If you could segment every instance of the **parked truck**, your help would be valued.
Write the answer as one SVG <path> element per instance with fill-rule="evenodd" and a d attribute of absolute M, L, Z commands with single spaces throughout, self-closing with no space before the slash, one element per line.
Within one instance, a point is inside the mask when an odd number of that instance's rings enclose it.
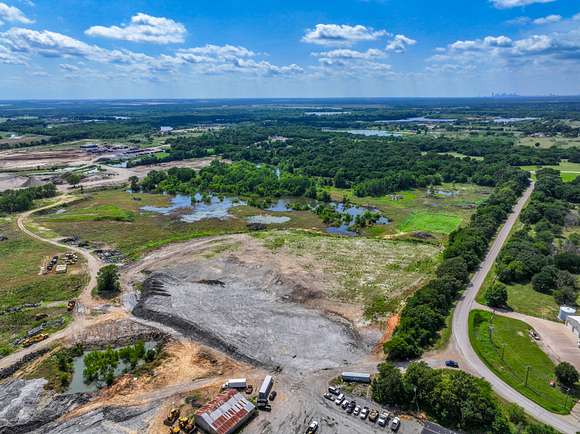
<path fill-rule="evenodd" d="M 237 379 L 230 379 L 225 383 L 223 384 L 222 388 L 225 389 L 245 389 L 247 386 L 247 382 L 246 378 L 241 378 Z"/>
<path fill-rule="evenodd" d="M 273 381 L 273 377 L 271 375 L 267 375 L 264 379 L 260 387 L 258 397 L 258 402 L 261 401 L 267 402 L 270 393 L 274 383 Z"/>

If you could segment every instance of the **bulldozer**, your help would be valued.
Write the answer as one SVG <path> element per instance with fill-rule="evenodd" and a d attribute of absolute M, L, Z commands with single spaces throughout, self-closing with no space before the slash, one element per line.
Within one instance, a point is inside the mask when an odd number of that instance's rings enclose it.
<path fill-rule="evenodd" d="M 188 424 L 189 423 L 189 419 L 187 417 L 183 416 L 179 418 L 178 424 L 181 429 L 185 428 Z"/>
<path fill-rule="evenodd" d="M 173 425 L 180 415 L 180 411 L 179 408 L 172 408 L 164 422 L 165 424 L 169 426 Z M 179 433 L 179 427 L 178 429 L 177 433 L 178 431 Z"/>

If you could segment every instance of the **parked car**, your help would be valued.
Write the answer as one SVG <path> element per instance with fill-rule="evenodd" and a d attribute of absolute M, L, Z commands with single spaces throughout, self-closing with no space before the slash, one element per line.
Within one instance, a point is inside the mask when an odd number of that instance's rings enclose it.
<path fill-rule="evenodd" d="M 274 401 L 276 399 L 277 393 L 276 391 L 272 391 L 270 394 L 269 399 L 270 401 Z"/>
<path fill-rule="evenodd" d="M 308 427 L 306 434 L 312 434 L 316 433 L 319 427 L 319 423 L 316 421 L 312 421 Z"/>
<path fill-rule="evenodd" d="M 369 409 L 368 407 L 364 407 L 361 411 L 360 416 L 361 419 L 366 419 L 369 413 Z"/>
<path fill-rule="evenodd" d="M 341 405 L 341 406 L 343 409 L 347 409 L 350 403 L 348 399 L 347 401 L 346 398 Z"/>
<path fill-rule="evenodd" d="M 392 419 L 391 426 L 390 425 L 391 430 L 397 432 L 400 427 L 400 419 L 397 417 L 396 417 Z"/>
<path fill-rule="evenodd" d="M 336 387 L 332 386 L 328 387 L 328 392 L 329 392 L 334 395 L 339 395 L 340 393 L 340 389 Z"/>
<path fill-rule="evenodd" d="M 446 366 L 449 367 L 454 368 L 458 368 L 459 366 L 457 362 L 453 360 L 447 360 L 445 363 Z"/>
<path fill-rule="evenodd" d="M 336 405 L 340 405 L 343 402 L 344 398 L 344 394 L 341 393 L 336 399 L 335 401 Z"/>
<path fill-rule="evenodd" d="M 324 397 L 325 398 L 329 400 L 334 401 L 335 397 L 330 392 L 329 394 L 328 392 L 323 395 Z"/>
<path fill-rule="evenodd" d="M 348 414 L 352 414 L 355 408 L 355 405 L 351 402 L 349 406 L 347 407 L 346 411 Z"/>
<path fill-rule="evenodd" d="M 353 413 L 354 416 L 358 416 L 360 414 L 361 408 L 358 406 L 356 406 Z"/>
<path fill-rule="evenodd" d="M 391 417 L 389 413 L 387 411 L 383 411 L 380 415 L 378 421 L 378 425 L 382 427 L 385 427 L 388 423 Z"/>
<path fill-rule="evenodd" d="M 369 414 L 369 421 L 370 421 L 374 423 L 376 422 L 379 416 L 379 414 L 378 410 L 374 409 L 372 409 Z"/>

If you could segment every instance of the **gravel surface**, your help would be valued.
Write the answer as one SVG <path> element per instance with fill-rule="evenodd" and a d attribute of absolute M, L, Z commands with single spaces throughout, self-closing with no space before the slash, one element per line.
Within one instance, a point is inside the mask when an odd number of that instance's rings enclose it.
<path fill-rule="evenodd" d="M 133 313 L 139 316 L 170 325 L 193 337 L 243 360 L 261 366 L 301 371 L 346 366 L 364 356 L 370 347 L 363 343 L 349 322 L 337 316 L 326 316 L 317 310 L 308 308 L 292 300 L 305 298 L 304 288 L 287 281 L 267 265 L 248 265 L 230 257 L 206 261 L 196 261 L 154 273 L 145 283 L 142 297 Z"/>

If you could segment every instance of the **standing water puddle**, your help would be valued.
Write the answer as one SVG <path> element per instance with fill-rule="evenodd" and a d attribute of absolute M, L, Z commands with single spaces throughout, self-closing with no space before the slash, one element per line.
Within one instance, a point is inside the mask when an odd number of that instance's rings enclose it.
<path fill-rule="evenodd" d="M 189 223 L 197 222 L 206 219 L 226 219 L 230 217 L 229 211 L 232 207 L 245 205 L 245 202 L 235 198 L 225 197 L 220 199 L 219 197 L 213 195 L 209 196 L 208 200 L 204 201 L 201 194 L 197 193 L 193 196 L 179 195 L 174 196 L 171 200 L 171 205 L 167 207 L 146 206 L 141 208 L 141 211 L 159 213 L 157 214 L 167 215 L 179 210 L 192 210 L 192 212 L 182 215 L 180 219 L 181 221 Z"/>
<path fill-rule="evenodd" d="M 93 392 L 104 386 L 104 383 L 94 381 L 88 384 L 84 380 L 84 375 L 83 373 L 85 368 L 84 357 L 92 351 L 85 351 L 82 356 L 75 357 L 73 361 L 73 373 L 71 381 L 67 390 L 65 393 L 69 394 Z M 119 358 L 118 364 L 114 372 L 115 379 L 122 374 L 123 374 L 125 370 L 130 370 L 130 363 L 128 363 Z M 157 343 L 153 341 L 145 342 L 145 350 L 155 349 Z M 137 366 L 143 365 L 144 361 L 140 359 Z M 118 350 L 124 347 L 115 347 L 114 350 Z"/>

